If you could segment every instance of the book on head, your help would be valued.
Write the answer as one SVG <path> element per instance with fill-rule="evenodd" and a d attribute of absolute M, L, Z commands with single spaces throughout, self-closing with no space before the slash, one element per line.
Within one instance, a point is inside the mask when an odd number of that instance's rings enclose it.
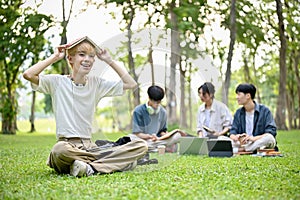
<path fill-rule="evenodd" d="M 74 47 L 84 41 L 87 41 L 92 44 L 95 48 L 98 53 L 101 49 L 96 43 L 87 36 L 85 36 L 80 38 L 79 38 L 67 44 L 66 45 L 66 49 L 70 49 Z"/>

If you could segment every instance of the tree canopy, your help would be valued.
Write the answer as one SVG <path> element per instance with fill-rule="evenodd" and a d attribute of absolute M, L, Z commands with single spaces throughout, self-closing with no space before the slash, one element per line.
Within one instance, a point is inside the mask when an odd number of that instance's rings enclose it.
<path fill-rule="evenodd" d="M 216 85 L 221 82 L 217 97 L 226 102 L 233 113 L 238 106 L 235 100 L 234 90 L 237 84 L 243 82 L 250 82 L 257 86 L 257 101 L 270 107 L 276 119 L 277 124 L 280 129 L 293 128 L 300 128 L 300 78 L 299 73 L 300 47 L 299 43 L 300 31 L 300 1 L 273 1 L 265 0 L 253 1 L 243 0 L 239 1 L 231 0 L 222 1 L 174 0 L 159 1 L 127 0 L 85 0 L 86 7 L 81 10 L 86 13 L 90 6 L 102 7 L 110 5 L 121 11 L 120 29 L 126 36 L 122 44 L 118 47 L 123 53 L 120 59 L 129 70 L 131 74 L 141 86 L 139 77 L 141 68 L 150 65 L 153 84 L 160 72 L 154 73 L 154 63 L 158 57 L 153 56 L 157 51 L 154 47 L 159 41 L 150 41 L 140 52 L 133 52 L 133 45 L 147 41 L 151 37 L 168 43 L 163 52 L 166 56 L 164 61 L 165 85 L 167 97 L 167 109 L 172 123 L 188 126 L 193 129 L 193 119 L 196 113 L 193 107 L 197 106 L 197 101 L 190 101 L 193 97 L 192 92 L 197 88 L 192 88 L 192 78 L 197 70 L 208 71 L 213 69 L 206 63 L 197 63 L 192 61 L 193 59 L 209 57 L 212 66 L 219 69 L 218 80 L 213 80 L 208 76 L 201 77 L 203 81 L 211 81 Z M 18 77 L 24 62 L 38 62 L 40 53 L 44 51 L 46 40 L 43 35 L 52 25 L 50 16 L 40 14 L 35 10 L 21 8 L 23 1 L 6 1 L 1 4 L 1 40 L 0 45 L 2 53 L 0 57 L 1 95 L 2 133 L 14 132 L 16 128 L 15 122 L 17 114 L 17 88 L 22 86 Z M 128 112 L 140 103 L 141 96 L 139 90 L 135 90 L 133 94 L 126 97 L 129 105 Z M 156 29 L 165 30 L 165 35 L 154 37 L 150 35 L 137 36 L 144 29 Z M 66 39 L 68 27 L 64 25 L 62 33 L 58 33 Z M 142 22 L 138 20 L 140 15 L 147 15 L 146 20 Z M 110 17 L 114 18 L 120 13 L 112 12 Z M 179 87 L 180 94 L 174 96 Z M 57 73 L 65 74 L 65 70 Z M 138 31 L 132 28 L 138 26 Z M 178 73 L 181 79 L 176 78 Z M 63 20 L 69 22 L 70 18 Z M 178 119 L 179 112 L 182 117 Z M 149 52 L 145 55 L 143 51 Z M 238 68 L 234 64 L 238 63 Z M 170 72 L 165 72 L 168 68 Z"/>

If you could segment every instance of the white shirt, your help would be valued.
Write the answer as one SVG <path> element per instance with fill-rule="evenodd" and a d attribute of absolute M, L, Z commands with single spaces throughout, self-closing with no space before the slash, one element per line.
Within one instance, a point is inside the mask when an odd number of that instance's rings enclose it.
<path fill-rule="evenodd" d="M 64 137 L 68 138 L 72 137 L 91 138 L 92 128 L 92 124 L 96 107 L 101 98 L 108 96 L 115 96 L 123 94 L 123 81 L 109 81 L 93 76 L 89 76 L 86 85 L 82 86 L 76 86 L 67 75 L 63 75 L 49 74 L 51 75 L 39 75 L 39 85 L 32 84 L 33 89 L 40 92 L 51 95 L 53 109 L 56 121 L 56 134 L 57 138 Z"/>
<path fill-rule="evenodd" d="M 203 125 L 207 126 L 208 128 L 210 126 L 211 112 L 211 110 L 209 109 L 205 109 L 205 120 Z"/>
<path fill-rule="evenodd" d="M 232 116 L 227 106 L 223 103 L 214 99 L 211 106 L 210 110 L 208 110 L 210 114 L 210 119 L 205 119 L 209 116 L 206 113 L 205 105 L 204 103 L 199 107 L 197 117 L 197 132 L 202 131 L 204 136 L 207 136 L 207 132 L 202 128 L 206 121 L 210 121 L 208 127 L 218 132 L 220 132 L 226 127 L 230 128 L 232 123 Z"/>
<path fill-rule="evenodd" d="M 245 118 L 246 124 L 246 131 L 247 135 L 252 136 L 253 136 L 253 132 L 254 120 L 254 112 L 246 112 Z"/>

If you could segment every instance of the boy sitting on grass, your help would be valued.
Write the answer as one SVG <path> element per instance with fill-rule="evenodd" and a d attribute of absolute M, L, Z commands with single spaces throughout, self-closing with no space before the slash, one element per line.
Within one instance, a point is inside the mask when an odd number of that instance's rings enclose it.
<path fill-rule="evenodd" d="M 276 125 L 273 118 L 270 110 L 265 106 L 254 101 L 256 90 L 255 86 L 247 83 L 238 85 L 236 89 L 237 99 L 238 104 L 243 106 L 236 111 L 231 129 L 230 130 L 230 137 L 233 141 L 233 147 L 237 147 L 239 152 L 253 152 L 259 149 L 270 148 L 275 148 L 275 150 L 279 150 L 276 146 Z"/>
<path fill-rule="evenodd" d="M 124 90 L 136 87 L 136 83 L 126 70 L 120 67 L 117 63 L 113 61 L 107 50 L 101 49 L 96 45 L 89 38 L 85 37 L 70 44 L 62 45 L 56 48 L 55 52 L 48 58 L 35 64 L 24 72 L 23 77 L 31 82 L 34 90 L 51 95 L 56 122 L 56 132 L 57 142 L 52 149 L 48 159 L 48 165 L 60 174 L 69 174 L 76 177 L 89 176 L 100 172 L 100 174 L 131 170 L 136 166 L 137 160 L 145 155 L 147 151 L 147 144 L 143 141 L 133 141 L 120 146 L 115 147 L 105 150 L 100 150 L 95 143 L 91 141 L 92 122 L 97 104 L 104 97 L 122 95 Z M 92 76 L 88 75 L 92 68 L 95 61 L 95 56 L 109 65 L 120 76 L 121 80 L 117 81 L 105 80 L 100 77 Z M 41 74 L 45 69 L 54 63 L 64 58 L 67 53 L 67 60 L 73 72 L 69 75 L 50 74 L 46 75 Z"/>

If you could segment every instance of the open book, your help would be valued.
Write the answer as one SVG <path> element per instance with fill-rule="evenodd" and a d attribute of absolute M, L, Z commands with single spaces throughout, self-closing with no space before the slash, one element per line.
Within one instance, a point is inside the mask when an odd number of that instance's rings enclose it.
<path fill-rule="evenodd" d="M 101 48 L 92 40 L 87 36 L 83 37 L 82 37 L 75 40 L 71 42 L 66 45 L 66 49 L 70 49 L 84 41 L 87 41 L 92 44 L 95 48 L 98 54 L 99 51 L 100 53 Z"/>
<path fill-rule="evenodd" d="M 212 129 L 211 129 L 208 127 L 204 125 L 202 126 L 205 131 L 209 133 L 214 133 L 216 132 Z"/>
<path fill-rule="evenodd" d="M 181 130 L 179 129 L 175 129 L 171 131 L 166 133 L 166 134 L 161 136 L 159 139 L 162 140 L 166 139 L 170 137 L 176 133 L 180 133 L 182 137 L 183 136 L 188 135 Z"/>

